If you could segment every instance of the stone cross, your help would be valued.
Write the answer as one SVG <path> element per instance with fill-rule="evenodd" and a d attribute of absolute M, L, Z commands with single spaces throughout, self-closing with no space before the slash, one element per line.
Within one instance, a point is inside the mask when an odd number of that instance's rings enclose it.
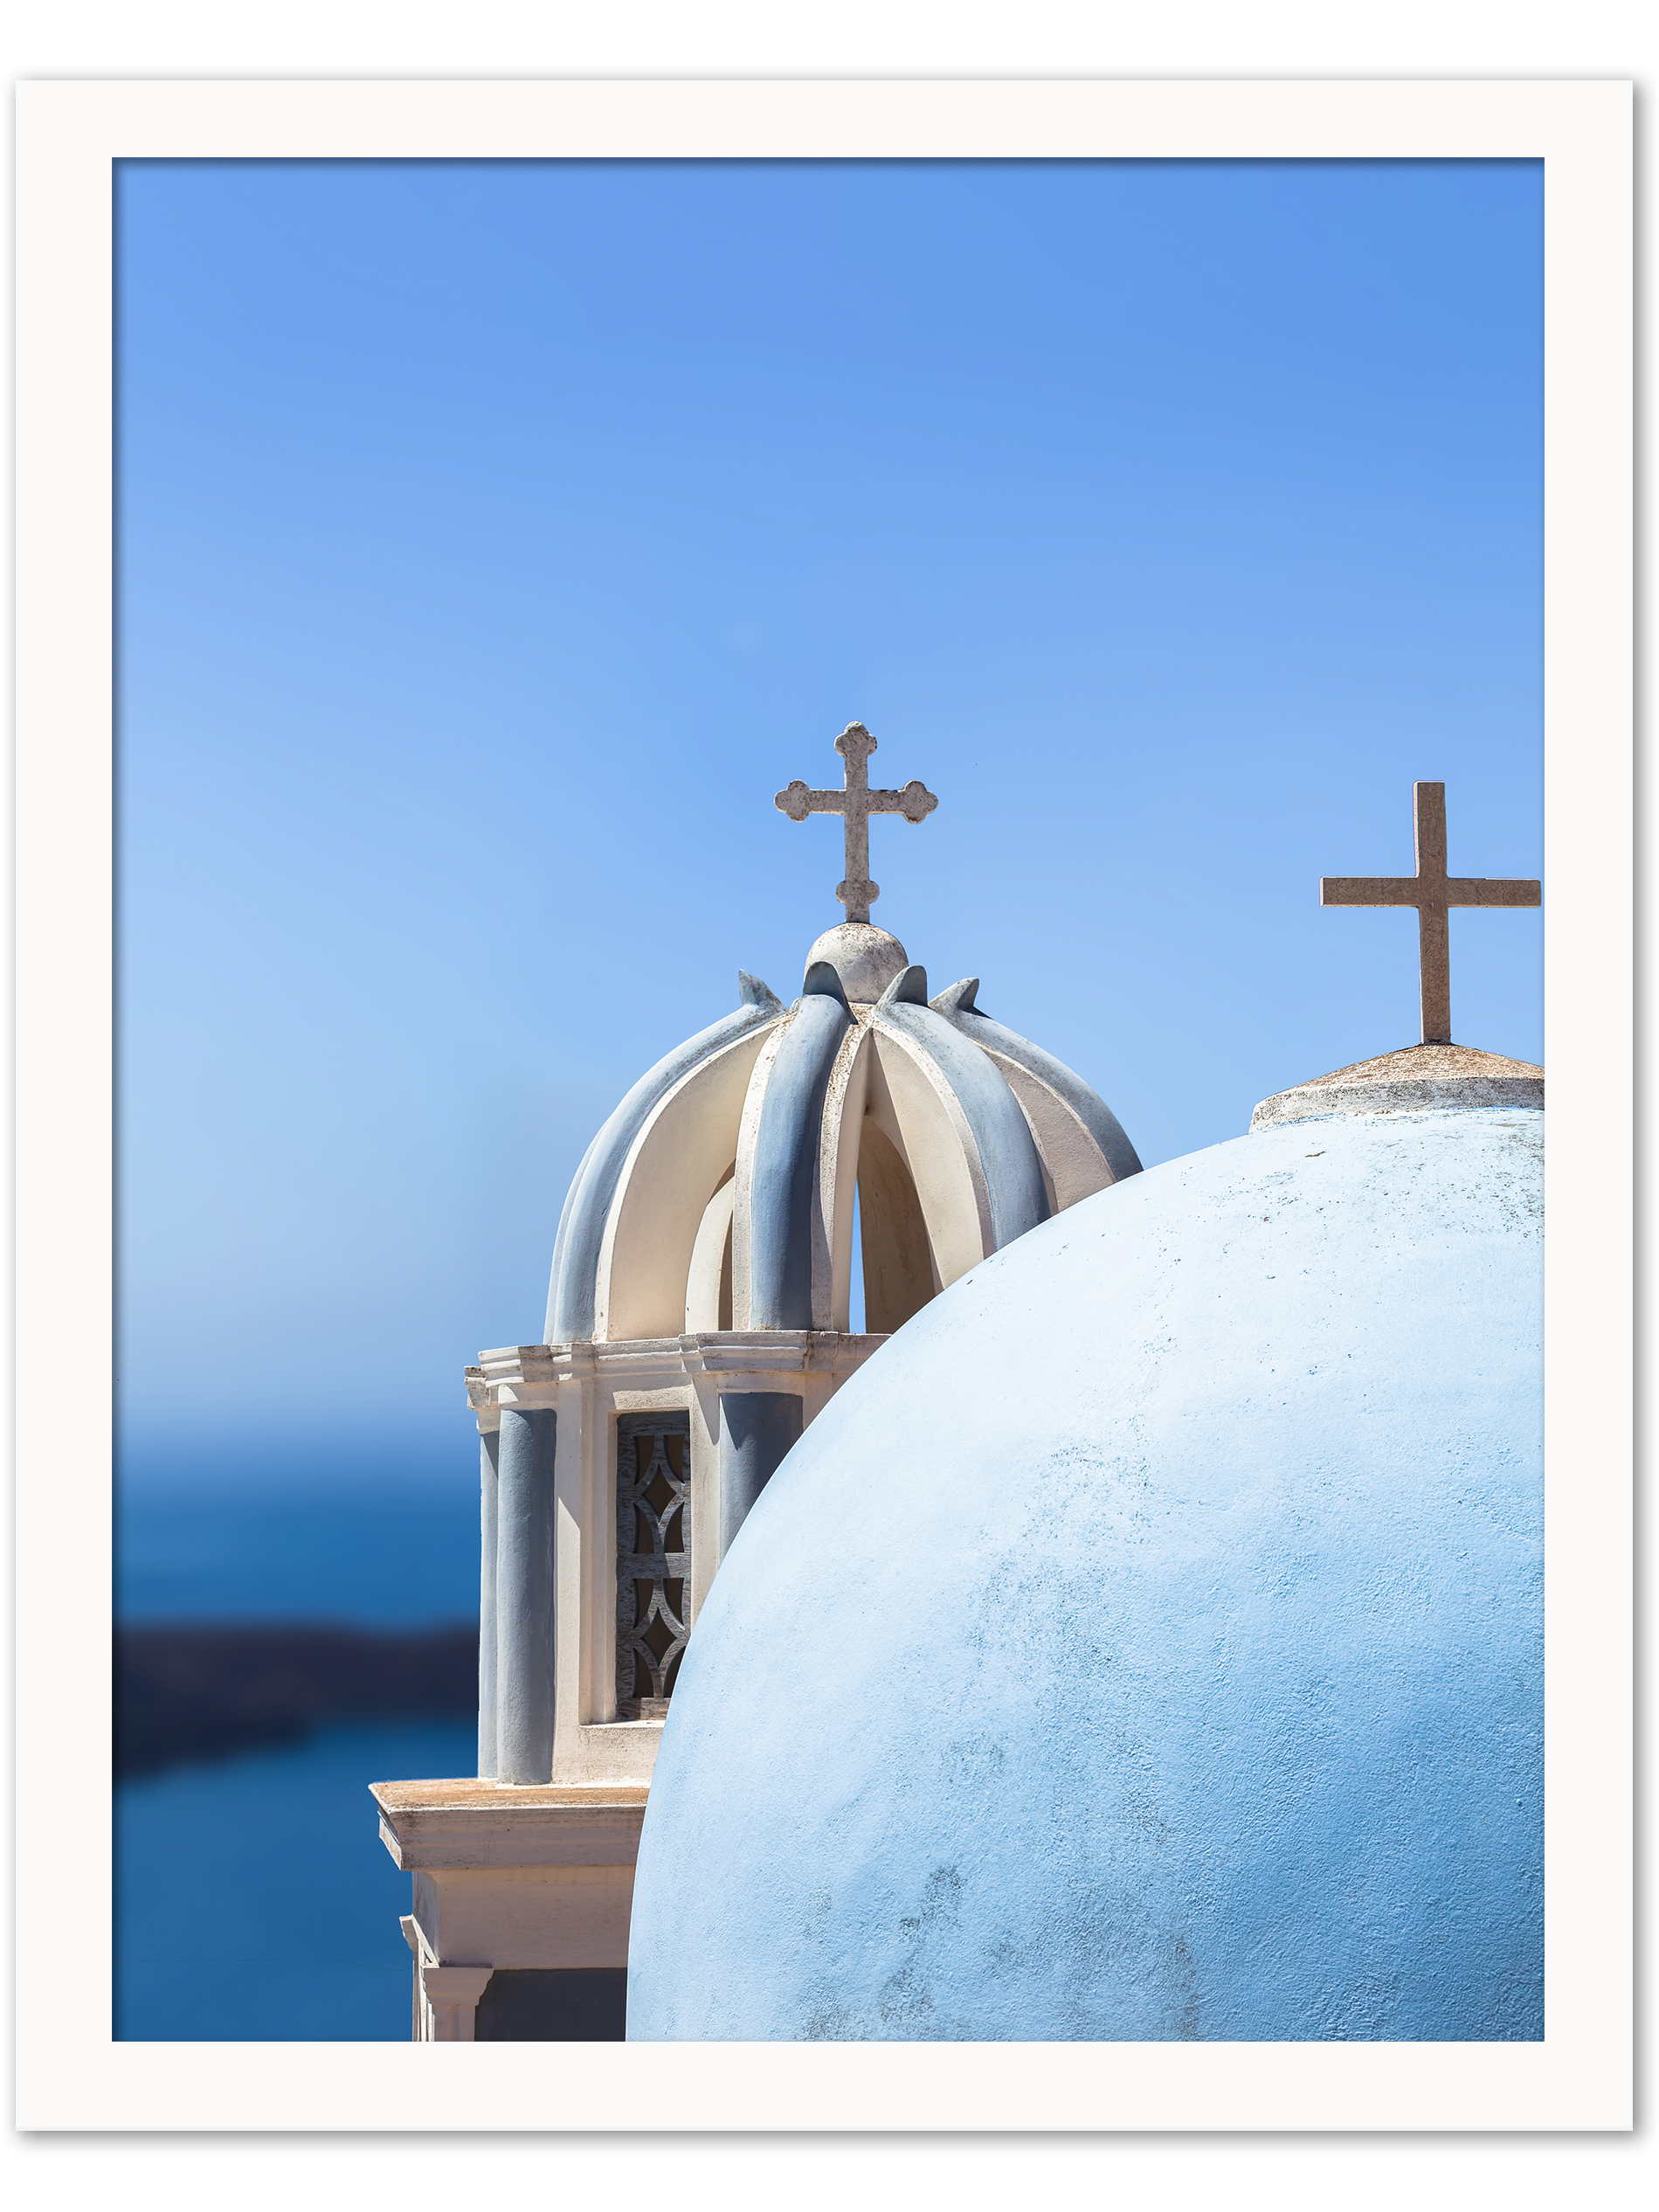
<path fill-rule="evenodd" d="M 833 743 L 846 762 L 843 790 L 812 790 L 798 778 L 775 796 L 775 805 L 793 821 L 804 822 L 811 813 L 840 814 L 844 820 L 846 878 L 835 889 L 848 921 L 868 923 L 870 906 L 880 895 L 880 886 L 869 879 L 868 818 L 871 813 L 901 813 L 910 822 L 918 823 L 937 806 L 937 798 L 914 778 L 899 791 L 868 788 L 867 762 L 878 743 L 861 722 L 852 722 Z"/>
<path fill-rule="evenodd" d="M 1448 874 L 1444 783 L 1420 781 L 1413 785 L 1417 874 L 1410 878 L 1321 879 L 1320 894 L 1322 906 L 1414 906 L 1419 912 L 1421 1028 L 1424 1044 L 1451 1043 L 1448 910 L 1452 906 L 1538 908 L 1542 890 L 1538 880 L 1450 878 Z"/>

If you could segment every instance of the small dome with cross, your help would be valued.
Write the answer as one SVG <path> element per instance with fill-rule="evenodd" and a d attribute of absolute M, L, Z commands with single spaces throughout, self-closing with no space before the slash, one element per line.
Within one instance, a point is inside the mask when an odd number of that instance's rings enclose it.
<path fill-rule="evenodd" d="M 868 1335 L 889 1334 L 975 1263 L 1069 1206 L 1141 1169 L 1133 1147 L 1107 1103 L 1068 1067 L 978 1007 L 978 978 L 964 978 L 930 1000 L 926 975 L 895 936 L 870 922 L 868 818 L 895 813 L 916 825 L 937 809 L 937 798 L 916 780 L 894 791 L 871 790 L 867 768 L 877 740 L 856 722 L 834 742 L 846 764 L 843 789 L 815 790 L 797 779 L 774 802 L 794 821 L 825 812 L 842 818 L 846 874 L 836 892 L 847 916 L 808 950 L 802 994 L 787 1008 L 764 982 L 740 974 L 740 1006 L 663 1059 L 632 1088 L 596 1137 L 569 1192 L 556 1243 L 544 1338 L 551 1345 L 724 1331 L 849 1331 L 856 1213 Z"/>
<path fill-rule="evenodd" d="M 915 826 L 938 806 L 921 784 L 872 791 L 865 771 L 876 741 L 855 723 L 838 741 L 847 773 L 839 793 L 788 785 L 777 804 L 794 819 L 839 812 L 846 841 L 841 919 L 808 948 L 801 992 L 789 1005 L 755 976 L 739 973 L 737 1006 L 657 1061 L 611 1113 L 576 1171 L 557 1228 L 543 1341 L 486 1349 L 466 1377 L 480 1435 L 480 1777 L 508 1787 L 648 1782 L 656 1743 L 700 1610 L 729 1547 L 778 1464 L 845 1384 L 952 1282 L 1081 1200 L 1141 1172 L 1136 1151 L 1104 1100 L 1071 1068 L 979 1007 L 974 977 L 930 997 L 927 976 L 895 936 L 869 921 L 868 817 L 896 813 Z M 571 1597 L 552 1601 L 557 1561 L 570 1562 Z"/>

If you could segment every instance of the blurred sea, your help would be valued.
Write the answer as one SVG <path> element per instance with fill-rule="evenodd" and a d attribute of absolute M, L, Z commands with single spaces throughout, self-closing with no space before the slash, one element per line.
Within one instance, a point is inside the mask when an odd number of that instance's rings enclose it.
<path fill-rule="evenodd" d="M 114 1812 L 115 2036 L 141 2040 L 406 2040 L 410 2029 L 411 1960 L 397 1923 L 411 1891 L 379 1842 L 370 1780 L 474 1772 L 477 1741 L 471 1719 L 396 1716 L 326 1725 L 301 1742 L 185 1766 L 117 1784 Z M 116 1515 L 116 1614 L 121 1622 L 328 1621 L 376 1628 L 416 1628 L 476 1619 L 478 1506 L 467 1490 L 226 1497 L 202 1490 L 156 1490 L 126 1485 Z"/>
<path fill-rule="evenodd" d="M 224 1496 L 204 1487 L 163 1490 L 132 1483 L 119 1486 L 115 1522 L 116 1618 L 124 1623 L 155 1621 L 305 1619 L 385 1627 L 414 1627 L 476 1617 L 479 1598 L 479 1509 L 475 1486 L 351 1494 L 328 1490 Z"/>

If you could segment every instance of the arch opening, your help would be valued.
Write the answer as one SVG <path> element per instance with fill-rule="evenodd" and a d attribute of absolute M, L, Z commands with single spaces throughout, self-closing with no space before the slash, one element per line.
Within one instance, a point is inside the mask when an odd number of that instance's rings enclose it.
<path fill-rule="evenodd" d="M 872 1116 L 866 1116 L 861 1126 L 857 1172 L 857 1195 L 864 1296 L 864 1327 L 870 1333 L 892 1333 L 941 1289 L 916 1185 L 902 1157 Z"/>
<path fill-rule="evenodd" d="M 688 1270 L 684 1324 L 687 1333 L 730 1330 L 733 1325 L 733 1217 L 736 1192 L 735 1161 L 725 1172 L 704 1210 Z"/>

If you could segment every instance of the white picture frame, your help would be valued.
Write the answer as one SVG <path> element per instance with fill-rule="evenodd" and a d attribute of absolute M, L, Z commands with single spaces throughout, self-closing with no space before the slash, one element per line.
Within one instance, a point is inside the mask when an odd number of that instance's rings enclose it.
<path fill-rule="evenodd" d="M 109 2035 L 110 1446 L 112 1431 L 112 212 L 114 166 L 124 158 L 1535 158 L 1545 165 L 1546 1061 L 1552 1076 L 1546 1259 L 1546 2035 L 1541 2044 L 682 2045 L 627 2112 L 637 2130 L 1600 2130 L 1631 2126 L 1632 86 L 1621 81 L 36 81 L 17 87 L 17 2124 L 27 2130 L 587 2130 L 615 2106 L 617 2055 L 609 2046 L 118 2043 Z"/>

